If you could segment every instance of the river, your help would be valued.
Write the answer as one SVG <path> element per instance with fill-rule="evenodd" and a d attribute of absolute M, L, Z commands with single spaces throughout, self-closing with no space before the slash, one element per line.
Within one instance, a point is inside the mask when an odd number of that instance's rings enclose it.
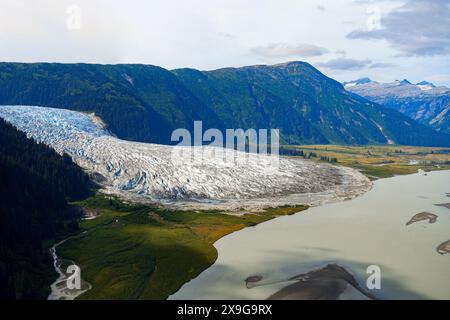
<path fill-rule="evenodd" d="M 450 209 L 435 204 L 450 203 L 450 171 L 434 171 L 426 174 L 422 172 L 416 174 L 377 180 L 370 191 L 356 199 L 311 208 L 304 212 L 291 216 L 277 218 L 252 228 L 248 228 L 225 237 L 215 243 L 218 253 L 218 258 L 214 265 L 186 284 L 169 299 L 265 299 L 290 283 L 289 278 L 335 262 L 350 272 L 363 288 L 366 284 L 368 266 L 373 265 L 379 266 L 381 271 L 381 289 L 374 289 L 369 293 L 378 299 L 450 299 L 450 254 L 442 255 L 437 252 L 437 247 L 450 239 Z M 421 221 L 407 226 L 407 222 L 417 213 L 428 212 L 438 216 L 436 223 Z M 263 279 L 261 285 L 248 289 L 244 281 L 247 277 L 256 275 Z"/>
<path fill-rule="evenodd" d="M 67 267 L 71 265 L 76 266 L 79 270 L 79 266 L 73 261 L 60 258 L 57 254 L 57 247 L 73 237 L 70 237 L 55 244 L 51 247 L 50 252 L 52 257 L 53 263 L 54 268 L 58 275 L 58 278 L 50 285 L 51 291 L 47 299 L 50 300 L 73 300 L 85 292 L 91 289 L 91 285 L 87 282 L 81 278 L 81 285 L 80 289 L 72 289 L 68 288 L 67 280 L 72 274 L 67 272 Z"/>

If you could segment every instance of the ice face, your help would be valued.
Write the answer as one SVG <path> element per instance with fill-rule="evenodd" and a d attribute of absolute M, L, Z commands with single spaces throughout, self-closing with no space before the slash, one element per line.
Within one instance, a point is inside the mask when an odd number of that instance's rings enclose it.
<path fill-rule="evenodd" d="M 277 167 L 272 167 L 272 157 L 264 155 L 247 154 L 228 149 L 205 147 L 188 148 L 124 141 L 113 136 L 94 121 L 93 116 L 78 112 L 61 109 L 27 106 L 0 106 L 0 116 L 37 141 L 52 146 L 59 154 L 68 153 L 77 164 L 95 176 L 105 191 L 123 196 L 146 199 L 159 202 L 179 201 L 229 201 L 244 206 L 247 200 L 256 199 L 271 199 L 268 203 L 280 201 L 282 205 L 291 202 L 299 202 L 291 195 L 321 194 L 321 198 L 335 198 L 352 196 L 366 191 L 370 186 L 370 182 L 361 174 L 351 169 L 325 164 L 319 164 L 306 160 L 281 158 Z M 225 156 L 228 161 L 221 161 Z"/>

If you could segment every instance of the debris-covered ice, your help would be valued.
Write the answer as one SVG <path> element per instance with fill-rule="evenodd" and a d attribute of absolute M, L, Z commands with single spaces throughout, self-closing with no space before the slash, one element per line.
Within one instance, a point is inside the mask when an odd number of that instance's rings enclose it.
<path fill-rule="evenodd" d="M 57 152 L 69 154 L 75 162 L 86 170 L 102 185 L 105 192 L 135 199 L 196 206 L 227 204 L 232 207 L 243 208 L 247 206 L 313 203 L 354 197 L 368 190 L 371 184 L 367 178 L 353 169 L 325 164 L 320 164 L 303 159 L 281 158 L 278 167 L 272 167 L 272 157 L 263 155 L 249 154 L 227 149 L 207 147 L 179 147 L 124 141 L 115 137 L 102 127 L 99 121 L 95 121 L 93 115 L 61 109 L 27 106 L 0 106 L 0 116 L 37 141 L 52 146 Z M 228 161 L 221 161 L 225 156 Z M 229 161 L 230 153 L 233 160 Z"/>

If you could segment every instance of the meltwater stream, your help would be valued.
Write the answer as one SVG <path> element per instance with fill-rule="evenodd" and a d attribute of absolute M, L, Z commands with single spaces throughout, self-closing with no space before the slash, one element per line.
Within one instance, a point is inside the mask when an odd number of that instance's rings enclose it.
<path fill-rule="evenodd" d="M 450 299 L 450 254 L 442 255 L 437 252 L 437 247 L 450 239 L 450 209 L 435 204 L 450 203 L 450 171 L 437 171 L 426 174 L 422 173 L 379 180 L 375 182 L 372 190 L 357 199 L 315 207 L 293 216 L 283 217 L 237 232 L 219 240 L 215 245 L 219 254 L 217 262 L 199 276 L 183 286 L 171 299 L 265 299 L 289 284 L 289 278 L 335 262 L 352 273 L 363 288 L 366 283 L 368 265 L 378 265 L 381 269 L 381 289 L 369 292 L 379 299 Z M 428 221 L 420 221 L 407 226 L 407 222 L 416 214 L 421 212 L 429 212 L 438 216 L 437 221 L 431 225 Z M 261 285 L 247 289 L 244 279 L 256 275 L 262 278 Z"/>

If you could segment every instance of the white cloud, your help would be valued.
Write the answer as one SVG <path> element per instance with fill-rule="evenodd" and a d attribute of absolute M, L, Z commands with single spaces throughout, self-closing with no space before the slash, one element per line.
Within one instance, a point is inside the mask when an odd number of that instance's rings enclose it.
<path fill-rule="evenodd" d="M 329 50 L 325 48 L 312 44 L 298 44 L 294 45 L 278 43 L 274 43 L 265 46 L 261 46 L 252 48 L 252 52 L 260 56 L 268 57 L 283 58 L 301 57 L 304 58 L 320 56 L 329 52 Z"/>
<path fill-rule="evenodd" d="M 369 68 L 371 69 L 378 68 L 383 68 L 392 67 L 392 64 L 384 63 L 374 63 L 370 60 L 366 59 L 362 60 L 347 58 L 337 58 L 324 62 L 320 62 L 316 64 L 316 66 L 331 70 L 361 70 Z"/>
<path fill-rule="evenodd" d="M 398 50 L 404 55 L 411 56 L 422 56 L 445 55 L 450 54 L 450 10 L 448 0 L 405 0 L 404 4 L 400 7 L 379 18 L 379 27 L 369 30 L 356 29 L 347 35 L 351 39 L 385 40 L 389 45 Z M 378 8 L 375 4 L 373 7 Z"/>
<path fill-rule="evenodd" d="M 412 78 L 411 73 L 419 79 L 431 74 L 438 74 L 447 66 L 448 54 L 419 60 L 396 56 L 398 48 L 393 49 L 392 43 L 384 41 L 357 41 L 349 39 L 345 36 L 358 28 L 365 28 L 368 17 L 367 7 L 375 3 L 384 6 L 386 2 L 374 1 L 367 2 L 350 0 L 321 0 L 320 3 L 294 0 L 213 0 L 209 1 L 203 0 L 135 0 L 128 2 L 101 0 L 0 0 L 0 61 L 18 61 L 31 62 L 40 61 L 106 63 L 139 63 L 159 65 L 166 68 L 190 67 L 205 69 L 266 63 L 271 64 L 300 58 L 314 64 L 321 63 L 326 55 L 328 61 L 350 57 L 363 63 L 360 68 L 340 69 L 326 69 L 327 75 L 336 78 L 367 76 L 378 78 L 390 75 L 394 78 Z M 78 5 L 81 10 L 80 29 L 68 30 L 66 8 L 71 5 Z M 382 8 L 381 25 L 386 25 L 384 18 L 391 12 Z M 425 28 L 427 20 L 424 16 L 420 26 Z M 431 16 L 428 21 L 431 26 L 435 22 Z M 394 6 L 387 3 L 388 9 Z M 382 65 L 393 67 L 388 69 Z"/>

